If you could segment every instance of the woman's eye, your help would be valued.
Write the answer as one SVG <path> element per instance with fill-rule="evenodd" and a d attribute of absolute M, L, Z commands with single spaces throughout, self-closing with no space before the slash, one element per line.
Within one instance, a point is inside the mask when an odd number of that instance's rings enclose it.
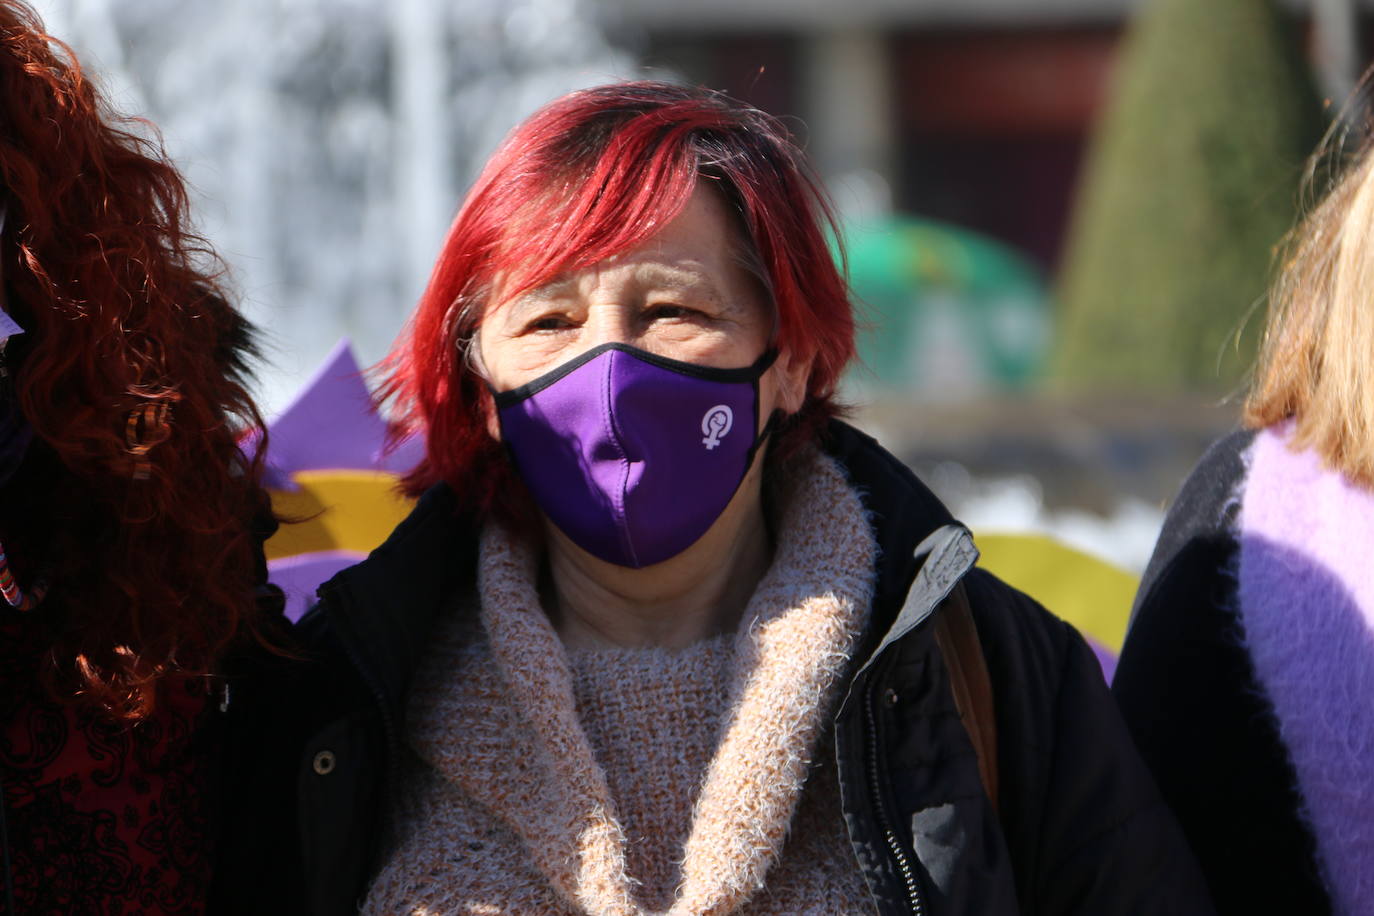
<path fill-rule="evenodd" d="M 665 320 L 682 319 L 699 317 L 701 313 L 697 310 L 681 305 L 665 303 L 651 306 L 647 311 L 647 317 L 652 320 Z"/>
<path fill-rule="evenodd" d="M 562 315 L 547 315 L 534 320 L 527 324 L 525 330 L 529 332 L 534 332 L 564 330 L 572 326 L 571 320 Z"/>

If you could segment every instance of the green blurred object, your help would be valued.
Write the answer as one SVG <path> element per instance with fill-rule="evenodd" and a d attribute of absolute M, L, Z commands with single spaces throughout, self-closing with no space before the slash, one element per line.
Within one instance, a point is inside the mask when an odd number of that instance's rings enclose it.
<path fill-rule="evenodd" d="M 861 324 L 858 340 L 860 363 L 849 380 L 860 388 L 897 389 L 946 395 L 1023 388 L 1042 371 L 1049 339 L 1047 295 L 1039 270 L 1031 261 L 1006 245 L 972 231 L 934 221 L 899 216 L 875 225 L 851 226 L 844 228 L 850 285 L 857 302 Z"/>
<path fill-rule="evenodd" d="M 1114 96 L 1099 126 L 1082 185 L 1057 292 L 1062 308 L 1052 371 L 1060 387 L 1096 391 L 1231 390 L 1250 365 L 1264 317 L 1262 305 L 1273 248 L 1292 224 L 1305 160 L 1322 137 L 1325 118 L 1299 47 L 1301 35 L 1268 0 L 1151 0 L 1131 26 L 1117 65 Z"/>

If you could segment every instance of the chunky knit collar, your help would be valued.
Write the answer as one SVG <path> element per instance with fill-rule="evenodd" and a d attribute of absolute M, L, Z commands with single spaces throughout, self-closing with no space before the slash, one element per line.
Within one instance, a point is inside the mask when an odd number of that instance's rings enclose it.
<path fill-rule="evenodd" d="M 871 601 L 876 546 L 860 502 L 834 461 L 817 453 L 784 502 L 774 562 L 750 601 L 734 643 L 734 662 L 717 748 L 695 799 L 692 829 L 682 851 L 680 886 L 669 916 L 722 916 L 738 909 L 764 885 L 770 867 L 778 860 L 795 808 Z M 578 719 L 567 655 L 539 603 L 535 585 L 537 556 L 508 532 L 492 524 L 482 534 L 478 572 L 482 634 L 510 708 L 496 727 L 473 739 L 505 742 L 503 767 L 475 768 L 449 726 L 462 711 L 446 702 L 441 690 L 427 701 L 427 712 L 412 724 L 412 742 L 422 758 L 504 822 L 522 840 L 532 862 L 559 895 L 579 910 L 595 916 L 638 916 L 644 912 L 635 895 L 635 877 L 627 873 L 624 836 L 606 780 Z"/>

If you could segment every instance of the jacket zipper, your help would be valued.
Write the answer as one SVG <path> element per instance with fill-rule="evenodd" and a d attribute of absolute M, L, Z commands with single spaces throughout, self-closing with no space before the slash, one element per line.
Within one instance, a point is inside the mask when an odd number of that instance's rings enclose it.
<path fill-rule="evenodd" d="M 923 916 L 924 908 L 913 865 L 888 817 L 880 792 L 879 753 L 873 691 L 867 691 L 866 713 L 868 722 L 870 795 L 879 826 L 883 832 L 887 845 L 897 863 L 899 872 L 904 883 L 912 916 Z"/>

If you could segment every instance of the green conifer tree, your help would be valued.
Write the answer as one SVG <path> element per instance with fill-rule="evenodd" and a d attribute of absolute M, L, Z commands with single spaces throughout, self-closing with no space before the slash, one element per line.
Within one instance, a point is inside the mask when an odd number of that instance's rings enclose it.
<path fill-rule="evenodd" d="M 1115 73 L 1114 94 L 1094 139 L 1059 281 L 1059 329 L 1053 366 L 1060 386 L 1083 390 L 1220 390 L 1233 387 L 1249 366 L 1264 313 L 1260 303 L 1269 277 L 1272 250 L 1292 223 L 1305 160 L 1319 141 L 1326 121 L 1293 27 L 1268 0 L 1150 0 L 1129 29 Z"/>

